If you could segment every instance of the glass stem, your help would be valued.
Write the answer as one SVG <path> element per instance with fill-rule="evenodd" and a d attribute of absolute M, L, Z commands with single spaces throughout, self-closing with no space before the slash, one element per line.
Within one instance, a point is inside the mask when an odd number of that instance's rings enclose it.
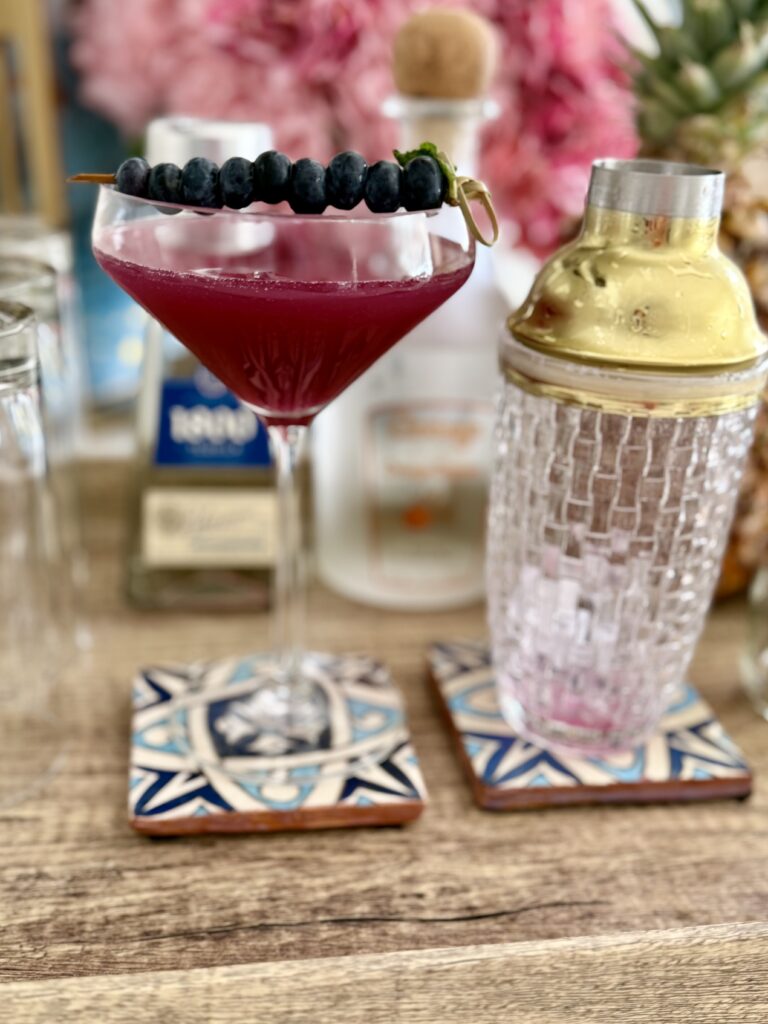
<path fill-rule="evenodd" d="M 302 443 L 308 429 L 304 426 L 273 426 L 268 429 L 276 464 L 279 526 L 279 538 L 274 589 L 274 646 L 281 664 L 283 678 L 289 686 L 295 686 L 300 680 L 301 661 L 304 647 L 306 592 L 303 542 L 302 538 L 300 498 L 296 478 L 296 466 Z"/>

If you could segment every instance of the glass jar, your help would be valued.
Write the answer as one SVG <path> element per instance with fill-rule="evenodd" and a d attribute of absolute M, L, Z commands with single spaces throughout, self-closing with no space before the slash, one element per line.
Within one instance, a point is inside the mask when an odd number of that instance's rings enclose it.
<path fill-rule="evenodd" d="M 343 595 L 377 607 L 424 611 L 463 606 L 483 599 L 483 561 L 486 511 L 492 449 L 493 399 L 498 383 L 496 339 L 506 306 L 496 283 L 492 251 L 480 246 L 474 270 L 465 287 L 419 325 L 346 390 L 315 422 L 313 461 L 316 554 L 318 573 L 323 582 Z M 397 98 L 387 103 L 384 111 L 399 120 L 401 145 L 405 151 L 428 138 L 448 152 L 463 174 L 473 174 L 481 124 L 496 111 L 489 101 Z M 463 230 L 463 224 L 447 209 L 437 214 L 446 232 Z"/>

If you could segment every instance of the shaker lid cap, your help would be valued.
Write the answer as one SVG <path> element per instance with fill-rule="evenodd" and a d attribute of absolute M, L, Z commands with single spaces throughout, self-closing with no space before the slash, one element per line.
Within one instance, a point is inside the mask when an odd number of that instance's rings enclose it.
<path fill-rule="evenodd" d="M 508 329 L 523 345 L 573 362 L 635 370 L 701 372 L 747 364 L 763 357 L 768 347 L 757 321 L 747 282 L 739 270 L 717 247 L 717 219 L 722 205 L 724 173 L 701 167 L 657 161 L 601 160 L 593 165 L 583 229 L 579 237 L 552 256 L 539 272 L 525 302 L 508 320 Z"/>
<path fill-rule="evenodd" d="M 604 159 L 593 162 L 587 201 L 590 206 L 650 216 L 662 216 L 703 219 L 711 219 L 719 216 L 723 202 L 725 175 L 722 171 L 702 166 L 668 161 L 639 159 L 631 160 Z"/>

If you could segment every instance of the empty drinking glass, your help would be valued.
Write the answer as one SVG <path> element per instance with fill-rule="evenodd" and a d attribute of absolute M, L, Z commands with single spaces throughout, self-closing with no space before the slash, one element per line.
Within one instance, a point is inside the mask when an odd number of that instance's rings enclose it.
<path fill-rule="evenodd" d="M 78 400 L 78 367 L 67 344 L 62 322 L 57 274 L 53 267 L 39 261 L 15 256 L 0 256 L 0 300 L 20 302 L 32 309 L 37 320 L 37 343 L 41 374 L 43 402 L 51 480 L 57 511 L 56 519 L 66 571 L 61 580 L 63 615 L 70 617 L 69 636 L 78 647 L 88 646 L 89 634 L 82 612 L 82 593 L 86 582 L 87 568 L 80 532 L 79 499 L 75 465 L 79 423 Z"/>
<path fill-rule="evenodd" d="M 60 734 L 53 708 L 53 685 L 59 663 L 61 632 L 56 600 L 61 571 L 61 555 L 55 505 L 50 481 L 41 406 L 35 322 L 32 311 L 20 303 L 0 302 L 0 807 L 21 801 L 54 771 L 61 756 Z"/>
<path fill-rule="evenodd" d="M 82 423 L 85 370 L 83 343 L 85 333 L 79 288 L 74 273 L 74 256 L 71 232 L 65 230 L 52 228 L 35 214 L 0 215 L 0 257 L 31 260 L 46 264 L 55 270 L 56 288 L 61 329 L 59 342 L 68 371 L 69 410 L 79 435 Z M 26 301 L 19 297 L 17 301 Z"/>

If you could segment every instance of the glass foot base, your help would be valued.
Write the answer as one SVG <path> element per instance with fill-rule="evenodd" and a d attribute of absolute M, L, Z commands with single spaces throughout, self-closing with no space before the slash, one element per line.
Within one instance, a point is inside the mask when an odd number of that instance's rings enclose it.
<path fill-rule="evenodd" d="M 498 697 L 500 709 L 504 718 L 515 733 L 534 745 L 567 755 L 575 755 L 587 757 L 600 757 L 633 750 L 643 745 L 652 734 L 657 724 L 656 719 L 647 722 L 643 728 L 627 730 L 617 729 L 590 729 L 576 724 L 541 718 L 524 709 L 518 701 L 510 697 L 500 690 Z"/>
<path fill-rule="evenodd" d="M 217 709 L 210 719 L 213 730 L 227 741 L 240 746 L 244 741 L 249 751 L 285 752 L 303 744 L 309 749 L 315 749 L 331 723 L 327 700 L 310 677 L 304 674 L 290 680 L 281 673 L 267 673 L 233 701 L 227 690 L 207 695 Z"/>
<path fill-rule="evenodd" d="M 295 674 L 286 672 L 277 662 L 265 658 L 252 661 L 248 679 L 229 678 L 224 685 L 216 685 L 208 667 L 183 699 L 177 701 L 175 719 L 176 744 L 203 767 L 213 764 L 234 776 L 269 771 L 280 773 L 282 766 L 270 764 L 271 759 L 288 757 L 326 748 L 332 720 L 328 694 L 318 680 L 316 668 L 311 658 L 303 659 Z M 208 742 L 200 744 L 200 732 L 189 728 L 191 717 L 205 726 Z"/>

